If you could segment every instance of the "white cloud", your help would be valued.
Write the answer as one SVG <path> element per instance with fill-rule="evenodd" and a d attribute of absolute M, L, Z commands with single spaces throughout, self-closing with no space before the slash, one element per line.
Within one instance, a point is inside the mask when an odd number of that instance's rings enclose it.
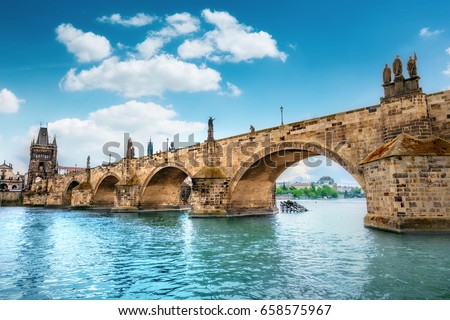
<path fill-rule="evenodd" d="M 450 76 L 450 64 L 448 64 L 447 67 L 447 69 L 441 72 L 445 75 Z"/>
<path fill-rule="evenodd" d="M 425 27 L 420 30 L 419 35 L 423 37 L 429 37 L 437 35 L 445 31 L 443 29 L 439 30 L 430 31 L 429 27 Z"/>
<path fill-rule="evenodd" d="M 149 37 L 151 38 L 148 38 L 144 41 L 136 46 L 136 48 L 140 54 L 143 58 L 148 59 L 156 55 L 160 49 L 164 46 L 164 41 L 160 38 L 155 38 Z"/>
<path fill-rule="evenodd" d="M 91 32 L 86 33 L 81 30 L 74 27 L 70 24 L 61 24 L 56 28 L 57 40 L 65 45 L 68 51 L 74 54 L 79 62 L 88 62 L 99 61 L 110 56 L 112 49 L 109 41 L 105 37 L 97 35 Z"/>
<path fill-rule="evenodd" d="M 122 18 L 121 14 L 115 13 L 117 14 L 113 14 L 110 16 L 104 16 L 97 19 L 99 21 L 104 23 L 117 24 L 128 27 L 130 26 L 139 27 L 147 25 L 153 23 L 157 18 L 153 16 L 148 15 L 144 13 L 139 13 L 132 17 L 126 18 Z"/>
<path fill-rule="evenodd" d="M 335 162 L 323 156 L 316 156 L 305 159 L 290 167 L 285 171 L 282 174 L 277 180 L 279 182 L 289 182 L 293 181 L 312 182 L 316 182 L 323 176 L 331 176 L 338 185 L 351 186 L 358 186 L 358 184 L 354 177 L 338 164 Z"/>
<path fill-rule="evenodd" d="M 449 55 L 450 55 L 450 47 L 446 49 L 446 53 Z"/>
<path fill-rule="evenodd" d="M 59 164 L 72 167 L 76 164 L 80 167 L 85 166 L 87 156 L 91 155 L 92 165 L 99 165 L 103 161 L 108 161 L 108 151 L 105 155 L 102 149 L 106 142 L 120 142 L 120 148 L 109 147 L 109 151 L 117 153 L 123 156 L 124 140 L 124 133 L 129 133 L 133 141 L 139 143 L 144 146 L 145 154 L 148 140 L 150 135 L 154 144 L 154 151 L 160 150 L 167 137 L 171 139 L 176 133 L 180 133 L 180 139 L 186 139 L 189 134 L 193 133 L 197 134 L 196 141 L 200 141 L 206 127 L 205 123 L 177 120 L 177 113 L 169 107 L 165 107 L 151 102 L 146 103 L 133 100 L 125 103 L 97 110 L 89 114 L 86 119 L 72 118 L 66 118 L 48 123 L 49 134 L 57 136 Z M 29 129 L 28 135 L 30 139 L 37 134 L 39 128 L 35 126 Z M 136 148 L 136 155 L 139 155 Z"/>
<path fill-rule="evenodd" d="M 311 181 L 311 179 L 310 168 L 305 165 L 301 162 L 298 163 L 290 167 L 281 174 L 277 180 L 279 182 L 301 181 Z"/>
<path fill-rule="evenodd" d="M 130 47 L 120 42 L 119 41 L 116 45 L 119 50 L 128 50 Z"/>
<path fill-rule="evenodd" d="M 14 93 L 9 90 L 5 88 L 3 88 L 0 92 L 0 113 L 15 113 L 19 110 L 20 106 L 21 103 L 25 102 L 25 100 L 17 98 L 14 94 Z"/>
<path fill-rule="evenodd" d="M 215 26 L 215 29 L 206 33 L 203 37 L 195 42 L 187 40 L 179 47 L 179 53 L 181 58 L 197 58 L 204 56 L 214 61 L 227 61 L 232 62 L 249 61 L 267 57 L 278 58 L 284 62 L 287 58 L 286 53 L 282 52 L 277 49 L 277 44 L 270 34 L 264 31 L 254 32 L 252 27 L 241 24 L 232 16 L 228 12 L 213 11 L 206 9 L 202 11 L 202 17 L 209 23 Z M 194 52 L 189 52 L 188 48 L 195 48 Z M 215 50 L 213 55 L 210 49 L 212 46 Z"/>
<path fill-rule="evenodd" d="M 242 90 L 240 89 L 235 85 L 229 82 L 226 82 L 227 87 L 228 91 L 222 91 L 218 94 L 223 95 L 235 97 L 239 96 L 242 94 Z"/>
<path fill-rule="evenodd" d="M 182 45 L 178 46 L 178 54 L 181 58 L 186 59 L 201 58 L 199 57 L 209 56 L 214 50 L 213 44 L 208 41 L 204 40 L 200 40 L 185 40 Z"/>
<path fill-rule="evenodd" d="M 288 46 L 291 50 L 296 51 L 297 49 L 297 44 L 293 44 L 291 42 Z"/>
<path fill-rule="evenodd" d="M 101 89 L 117 92 L 125 96 L 130 97 L 152 96 L 153 95 L 161 96 L 165 91 L 184 92 L 214 91 L 220 88 L 219 84 L 221 77 L 217 71 L 206 67 L 199 67 L 194 64 L 184 62 L 168 55 L 159 55 L 149 60 L 139 60 L 133 59 L 126 61 L 120 61 L 116 56 L 103 61 L 100 65 L 87 70 L 76 73 L 75 69 L 71 69 L 61 81 L 60 86 L 65 89 L 71 91 L 75 91 Z"/>
<path fill-rule="evenodd" d="M 200 23 L 199 19 L 186 12 L 182 13 L 179 13 L 166 17 L 166 21 L 169 25 L 161 30 L 155 33 L 156 35 L 167 38 L 172 38 L 181 35 L 186 35 L 198 31 Z"/>

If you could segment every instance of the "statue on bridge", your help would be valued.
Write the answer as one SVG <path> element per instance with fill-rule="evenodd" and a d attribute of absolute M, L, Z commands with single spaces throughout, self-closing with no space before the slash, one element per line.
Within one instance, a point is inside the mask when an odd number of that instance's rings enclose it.
<path fill-rule="evenodd" d="M 393 71 L 395 78 L 402 77 L 402 63 L 399 57 L 399 55 L 398 54 L 394 60 L 393 65 Z"/>
<path fill-rule="evenodd" d="M 90 169 L 90 156 L 89 154 L 87 158 L 86 169 Z"/>
<path fill-rule="evenodd" d="M 214 141 L 214 134 L 213 121 L 216 119 L 211 117 L 210 117 L 208 121 L 208 136 L 207 141 Z"/>
<path fill-rule="evenodd" d="M 383 71 L 383 84 L 387 84 L 391 82 L 392 78 L 391 79 L 392 73 L 392 72 L 387 63 Z"/>
<path fill-rule="evenodd" d="M 252 125 L 250 125 L 250 133 L 254 133 L 255 131 L 255 127 Z"/>
<path fill-rule="evenodd" d="M 417 72 L 417 68 L 416 64 L 417 58 L 416 53 L 414 53 L 414 59 L 410 56 L 408 61 L 407 64 L 407 69 L 409 76 L 410 77 L 414 77 L 418 75 Z"/>
<path fill-rule="evenodd" d="M 128 140 L 127 147 L 127 149 L 126 158 L 130 159 L 134 158 L 135 154 L 134 155 L 134 150 L 132 140 L 130 137 Z"/>

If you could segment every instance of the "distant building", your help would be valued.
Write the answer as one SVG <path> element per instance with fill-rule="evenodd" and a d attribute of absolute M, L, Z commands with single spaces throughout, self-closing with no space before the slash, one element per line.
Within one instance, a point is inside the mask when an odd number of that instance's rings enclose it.
<path fill-rule="evenodd" d="M 153 142 L 151 140 L 151 136 L 150 139 L 147 145 L 147 154 L 148 156 L 152 156 L 153 154 Z"/>
<path fill-rule="evenodd" d="M 34 138 L 30 146 L 30 159 L 28 173 L 28 186 L 30 187 L 33 185 L 39 186 L 42 181 L 52 177 L 58 173 L 57 152 L 57 148 L 56 137 L 54 137 L 52 143 L 49 142 L 49 137 L 47 127 L 41 127 L 39 131 L 37 139 Z"/>
<path fill-rule="evenodd" d="M 337 186 L 337 191 L 342 193 L 346 191 L 349 192 L 353 190 L 353 189 L 357 187 L 354 186 Z"/>
<path fill-rule="evenodd" d="M 332 177 L 328 176 L 323 176 L 318 180 L 317 185 L 325 185 L 334 186 L 336 185 L 334 179 Z"/>
<path fill-rule="evenodd" d="M 24 176 L 19 174 L 19 172 L 15 173 L 13 171 L 13 167 L 11 163 L 7 165 L 5 160 L 4 163 L 0 165 L 0 191 L 15 191 L 19 192 L 23 190 L 24 186 Z"/>
<path fill-rule="evenodd" d="M 292 186 L 298 189 L 302 189 L 307 188 L 311 186 L 311 183 L 303 182 L 301 183 L 292 183 L 288 185 L 291 186 Z"/>
<path fill-rule="evenodd" d="M 354 189 L 359 188 L 360 190 L 360 187 L 352 186 L 345 186 L 339 185 L 335 182 L 333 178 L 329 176 L 323 176 L 316 182 L 276 182 L 276 187 L 294 187 L 298 189 L 302 189 L 311 187 L 311 185 L 312 185 L 317 188 L 324 187 L 322 186 L 327 185 L 335 189 L 340 193 L 348 192 L 352 192 Z M 364 191 L 361 190 L 361 194 L 364 195 Z"/>

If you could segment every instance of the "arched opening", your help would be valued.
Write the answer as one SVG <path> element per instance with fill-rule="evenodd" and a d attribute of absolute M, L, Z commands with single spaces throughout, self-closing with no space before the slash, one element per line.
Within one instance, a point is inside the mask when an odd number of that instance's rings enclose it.
<path fill-rule="evenodd" d="M 8 185 L 3 183 L 4 184 L 0 184 L 0 190 L 5 191 L 9 190 L 8 189 Z"/>
<path fill-rule="evenodd" d="M 64 192 L 63 201 L 63 205 L 67 206 L 71 206 L 72 190 L 75 188 L 79 185 L 79 182 L 75 180 L 73 180 L 68 186 L 65 193 Z"/>
<path fill-rule="evenodd" d="M 271 213 L 277 211 L 275 194 L 276 188 L 275 184 L 279 176 L 289 168 L 302 160 L 320 155 L 324 155 L 341 166 L 347 171 L 359 182 L 363 181 L 362 175 L 337 154 L 326 150 L 317 145 L 311 145 L 306 148 L 301 148 L 295 145 L 283 145 L 273 148 L 269 148 L 257 155 L 240 169 L 230 183 L 231 198 L 230 199 L 230 210 L 238 214 L 244 214 L 250 211 L 261 213 Z M 278 150 L 273 152 L 276 148 Z"/>
<path fill-rule="evenodd" d="M 46 170 L 45 167 L 45 163 L 43 162 L 39 162 L 38 167 L 38 172 L 44 172 L 45 174 Z"/>
<path fill-rule="evenodd" d="M 151 176 L 148 181 L 144 186 L 140 204 L 141 208 L 146 209 L 177 208 L 181 205 L 183 205 L 182 197 L 186 197 L 186 186 L 184 183 L 188 184 L 188 174 L 179 168 L 173 167 L 164 167 Z M 184 198 L 184 203 L 188 202 L 187 198 Z"/>
<path fill-rule="evenodd" d="M 17 185 L 13 185 L 12 188 L 12 190 L 16 190 L 18 188 Z"/>
<path fill-rule="evenodd" d="M 115 196 L 115 186 L 120 180 L 116 177 L 111 175 L 104 178 L 99 185 L 92 200 L 92 206 L 99 208 L 106 208 L 110 209 L 114 206 Z"/>

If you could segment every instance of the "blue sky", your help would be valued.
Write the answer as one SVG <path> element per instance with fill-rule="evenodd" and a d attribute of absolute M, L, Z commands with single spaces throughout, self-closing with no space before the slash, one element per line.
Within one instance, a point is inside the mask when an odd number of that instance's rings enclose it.
<path fill-rule="evenodd" d="M 247 132 L 251 123 L 257 129 L 279 125 L 279 106 L 285 107 L 285 122 L 292 122 L 355 108 L 377 104 L 382 93 L 381 74 L 385 63 L 391 64 L 397 53 L 404 61 L 416 51 L 418 58 L 418 69 L 424 91 L 428 93 L 450 89 L 450 4 L 446 1 L 300 1 L 154 1 L 150 0 L 66 1 L 36 1 L 4 0 L 0 5 L 0 155 L 22 172 L 27 170 L 29 144 L 41 121 L 48 122 L 50 132 L 58 137 L 60 165 L 83 166 L 88 153 L 95 165 L 107 160 L 100 147 L 108 141 L 121 141 L 124 132 L 129 132 L 135 140 L 146 143 L 150 135 L 157 145 L 177 132 L 185 141 L 190 133 L 195 133 L 197 142 L 206 138 L 206 123 L 209 116 L 215 116 L 216 138 Z M 301 174 L 306 178 L 315 179 L 323 174 L 331 174 L 344 183 L 350 178 L 339 168 L 310 169 L 297 167 L 283 177 L 289 179 Z"/>

